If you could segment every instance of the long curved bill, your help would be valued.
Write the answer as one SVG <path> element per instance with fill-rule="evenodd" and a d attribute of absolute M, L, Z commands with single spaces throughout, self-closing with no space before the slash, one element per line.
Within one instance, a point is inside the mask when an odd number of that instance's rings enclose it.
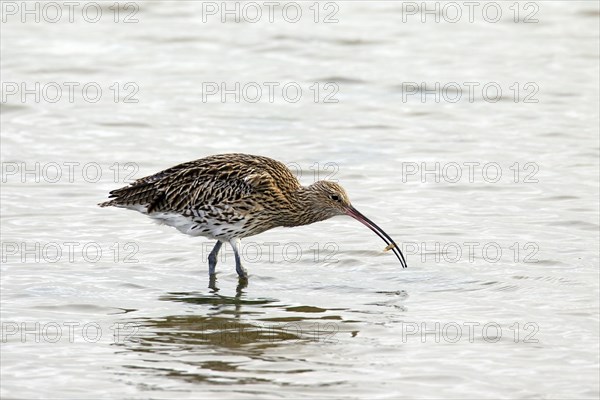
<path fill-rule="evenodd" d="M 392 239 L 378 226 L 372 221 L 366 217 L 353 207 L 348 207 L 347 214 L 362 223 L 378 235 L 387 245 L 386 250 L 391 249 L 399 260 L 403 268 L 407 268 L 407 264 L 403 255 L 400 249 Z"/>

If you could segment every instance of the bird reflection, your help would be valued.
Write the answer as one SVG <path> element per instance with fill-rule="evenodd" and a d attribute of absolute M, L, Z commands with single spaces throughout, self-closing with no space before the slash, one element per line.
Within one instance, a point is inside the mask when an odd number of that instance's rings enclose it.
<path fill-rule="evenodd" d="M 160 352 L 166 348 L 173 349 L 189 350 L 191 346 L 209 346 L 231 351 L 257 355 L 265 349 L 287 342 L 299 342 L 311 338 L 298 327 L 298 321 L 315 319 L 314 314 L 306 317 L 294 317 L 293 323 L 283 323 L 267 318 L 256 318 L 267 314 L 265 307 L 269 308 L 268 313 L 275 312 L 279 307 L 274 305 L 279 300 L 267 298 L 247 298 L 246 291 L 248 284 L 248 279 L 239 279 L 233 296 L 225 295 L 219 286 L 216 278 L 212 277 L 208 286 L 208 292 L 174 292 L 161 296 L 159 300 L 181 303 L 194 306 L 194 313 L 152 318 L 141 318 L 131 321 L 139 327 L 138 340 L 131 346 L 131 350 L 156 351 Z M 281 305 L 280 311 L 289 312 L 286 305 Z"/>
<path fill-rule="evenodd" d="M 124 323 L 136 326 L 136 331 L 118 345 L 139 355 L 138 362 L 127 367 L 137 370 L 143 370 L 155 374 L 197 382 L 218 384 L 246 382 L 249 378 L 247 374 L 231 374 L 249 361 L 267 359 L 270 349 L 283 346 L 296 346 L 314 342 L 337 341 L 337 335 L 343 331 L 338 327 L 343 318 L 337 313 L 345 309 L 329 309 L 307 305 L 296 305 L 282 304 L 278 299 L 259 297 L 253 298 L 247 294 L 248 280 L 239 278 L 234 291 L 226 286 L 220 287 L 216 278 L 212 278 L 205 292 L 172 292 L 161 296 L 159 300 L 182 304 L 182 312 L 174 315 L 130 319 Z M 290 352 L 290 360 L 296 359 L 297 349 Z M 228 290 L 232 290 L 230 295 L 224 294 Z M 286 358 L 285 352 L 280 356 Z"/>

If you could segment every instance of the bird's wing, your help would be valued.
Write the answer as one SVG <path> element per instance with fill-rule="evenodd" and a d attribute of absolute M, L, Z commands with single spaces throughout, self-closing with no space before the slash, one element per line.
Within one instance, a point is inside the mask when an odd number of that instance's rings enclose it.
<path fill-rule="evenodd" d="M 261 194 L 285 201 L 285 192 L 298 189 L 300 185 L 296 178 L 283 164 L 265 157 L 239 155 L 235 157 L 215 156 L 178 165 L 150 176 L 139 179 L 129 186 L 110 192 L 115 205 L 127 205 L 138 204 L 147 206 L 147 212 L 160 211 L 169 211 L 184 212 L 206 206 L 222 206 L 245 203 L 249 199 Z"/>
<path fill-rule="evenodd" d="M 150 211 L 168 210 L 181 212 L 206 206 L 223 206 L 238 203 L 249 197 L 268 192 L 272 183 L 272 177 L 267 173 L 251 172 L 247 174 L 239 173 L 221 173 L 213 171 L 209 173 L 201 168 L 192 168 L 175 173 L 160 181 L 160 187 L 158 195 L 150 205 Z"/>

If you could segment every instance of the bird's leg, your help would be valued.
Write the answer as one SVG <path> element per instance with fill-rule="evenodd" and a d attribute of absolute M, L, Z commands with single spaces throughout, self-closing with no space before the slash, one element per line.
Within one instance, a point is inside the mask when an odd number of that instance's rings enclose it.
<path fill-rule="evenodd" d="M 247 271 L 242 267 L 241 262 L 241 258 L 239 253 L 239 249 L 241 241 L 239 238 L 234 238 L 229 242 L 233 249 L 235 257 L 236 265 L 236 272 L 237 272 L 240 279 L 246 279 L 247 277 Z"/>
<path fill-rule="evenodd" d="M 220 250 L 223 243 L 219 239 L 211 251 L 208 257 L 209 267 L 209 275 L 213 276 L 215 273 L 215 269 L 217 262 L 218 254 Z"/>

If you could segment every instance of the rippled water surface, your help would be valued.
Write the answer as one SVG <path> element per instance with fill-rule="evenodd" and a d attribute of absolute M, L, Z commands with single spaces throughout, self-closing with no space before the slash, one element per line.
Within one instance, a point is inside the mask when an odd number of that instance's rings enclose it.
<path fill-rule="evenodd" d="M 4 9 L 2 28 L 2 293 L 1 394 L 3 398 L 432 398 L 598 398 L 599 196 L 598 3 L 585 1 L 520 3 L 518 23 L 508 2 L 498 23 L 487 22 L 477 12 L 471 24 L 465 14 L 458 23 L 425 21 L 398 2 L 337 2 L 320 8 L 319 23 L 306 2 L 299 23 L 285 22 L 276 6 L 273 22 L 222 21 L 196 2 L 137 2 L 136 23 L 121 23 L 135 9 L 121 5 L 117 24 L 112 3 L 102 2 L 103 19 L 94 24 L 75 14 L 75 22 L 22 21 Z M 238 282 L 229 248 L 223 253 L 216 282 L 208 281 L 206 258 L 209 240 L 190 238 L 130 211 L 96 207 L 112 188 L 180 162 L 226 151 L 261 154 L 285 161 L 306 185 L 318 178 L 337 179 L 347 190 L 355 206 L 380 225 L 404 248 L 410 266 L 405 271 L 377 237 L 357 222 L 343 217 L 300 228 L 276 229 L 244 241 L 249 282 Z M 234 95 L 208 95 L 224 81 L 229 89 L 254 83 L 264 90 L 258 102 L 250 90 L 237 102 Z M 24 82 L 32 89 L 40 82 L 40 98 L 10 94 Z M 296 103 L 282 96 L 281 88 L 290 82 L 303 93 Z M 63 98 L 53 103 L 53 85 L 63 86 Z M 266 82 L 276 82 L 273 101 L 269 100 Z M 72 102 L 68 97 L 67 82 L 77 83 Z M 435 84 L 448 85 L 436 102 Z M 97 102 L 90 101 L 96 86 L 103 90 Z M 86 99 L 80 90 L 88 83 L 94 84 Z M 477 83 L 470 100 L 467 82 Z M 538 23 L 524 23 L 532 11 Z M 327 15 L 338 23 L 322 23 Z"/>

